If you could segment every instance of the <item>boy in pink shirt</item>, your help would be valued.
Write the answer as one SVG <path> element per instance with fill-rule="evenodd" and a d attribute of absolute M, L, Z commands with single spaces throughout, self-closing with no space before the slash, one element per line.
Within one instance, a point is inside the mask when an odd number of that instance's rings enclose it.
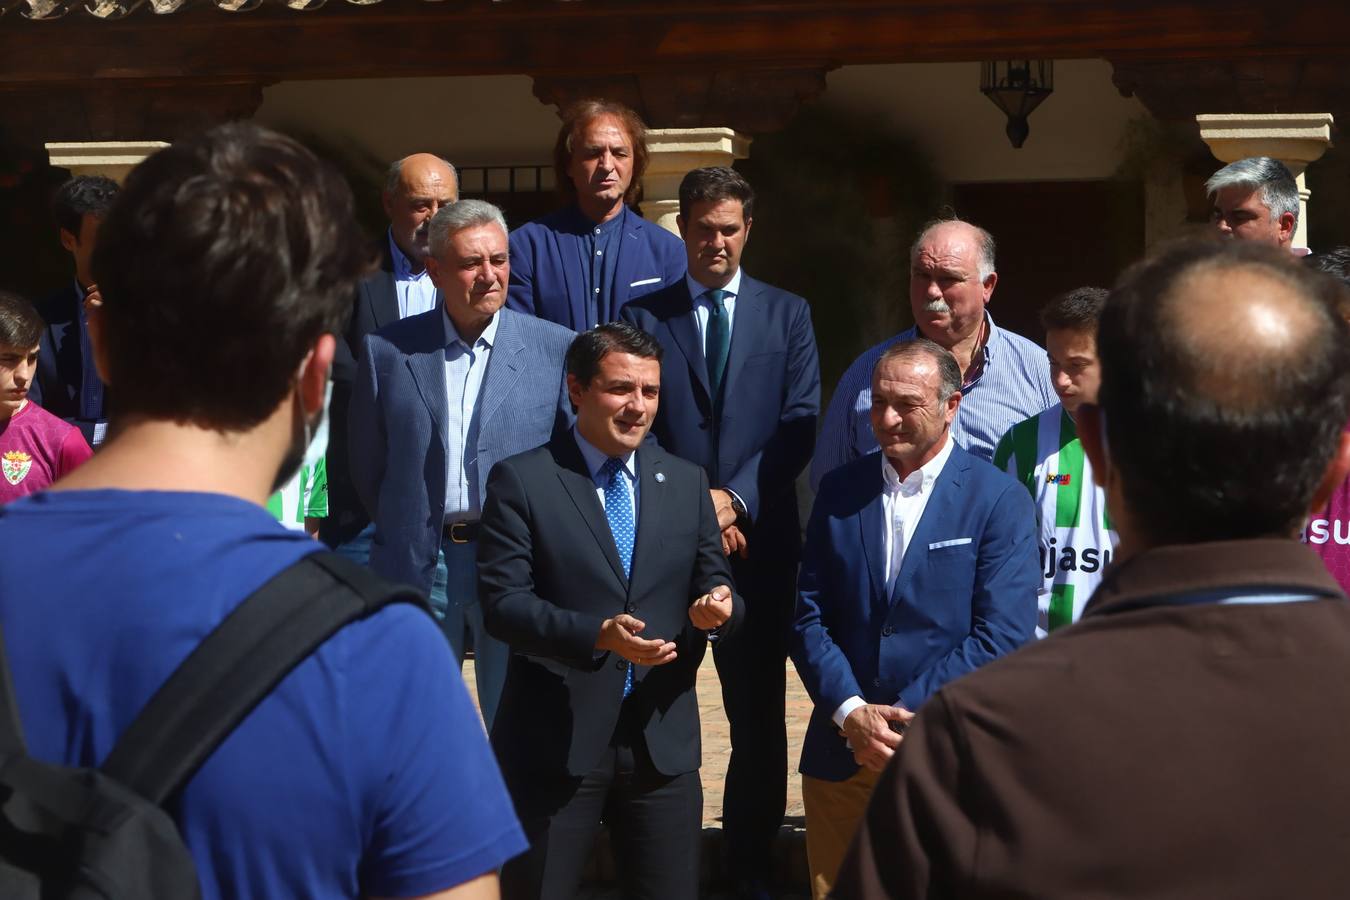
<path fill-rule="evenodd" d="M 92 452 L 79 430 L 28 400 L 28 392 L 35 374 L 42 320 L 29 302 L 13 294 L 0 291 L 0 505 L 41 490 L 89 459 Z"/>

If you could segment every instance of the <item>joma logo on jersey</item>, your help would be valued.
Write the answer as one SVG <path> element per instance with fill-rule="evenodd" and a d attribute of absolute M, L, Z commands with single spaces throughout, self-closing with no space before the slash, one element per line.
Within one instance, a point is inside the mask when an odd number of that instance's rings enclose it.
<path fill-rule="evenodd" d="M 1071 474 L 1067 473 L 1063 474 L 1047 473 L 1046 478 L 1046 483 L 1056 485 L 1070 485 L 1071 481 Z"/>

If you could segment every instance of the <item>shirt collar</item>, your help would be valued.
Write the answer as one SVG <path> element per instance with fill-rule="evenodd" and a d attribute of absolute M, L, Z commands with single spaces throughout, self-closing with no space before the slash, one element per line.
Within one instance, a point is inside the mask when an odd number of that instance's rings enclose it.
<path fill-rule="evenodd" d="M 411 267 L 411 261 L 393 239 L 392 228 L 387 233 L 388 244 L 391 252 L 395 281 L 417 281 L 429 276 L 424 266 L 420 272 L 414 273 Z"/>
<path fill-rule="evenodd" d="M 883 457 L 882 463 L 883 483 L 886 493 L 899 493 L 903 496 L 909 497 L 930 492 L 951 454 L 954 441 L 949 429 L 943 446 L 935 457 L 913 472 L 902 481 L 890 461 Z"/>
<path fill-rule="evenodd" d="M 482 343 L 490 350 L 495 345 L 495 335 L 499 321 L 499 315 L 495 312 L 488 324 L 474 343 L 475 347 Z M 449 347 L 458 342 L 463 343 L 462 339 L 458 333 L 456 328 L 445 309 L 443 302 L 441 308 L 443 314 L 442 319 L 445 332 L 445 346 Z"/>
<path fill-rule="evenodd" d="M 572 432 L 593 481 L 597 480 L 604 465 L 608 461 L 609 457 L 594 446 L 582 436 L 579 430 L 574 425 Z M 635 451 L 631 451 L 622 457 L 623 467 L 633 481 L 636 481 L 635 460 Z"/>
<path fill-rule="evenodd" d="M 691 298 L 697 301 L 705 295 L 710 289 L 695 280 L 686 272 L 685 279 Z M 731 279 L 722 289 L 727 295 L 733 298 L 739 295 L 739 289 L 741 281 L 742 270 L 738 267 Z"/>
<path fill-rule="evenodd" d="M 566 218 L 565 225 L 578 234 L 593 234 L 598 228 L 602 235 L 609 235 L 621 228 L 629 213 L 626 203 L 619 214 L 602 223 L 597 223 L 582 212 L 579 205 L 574 204 L 569 208 Z"/>

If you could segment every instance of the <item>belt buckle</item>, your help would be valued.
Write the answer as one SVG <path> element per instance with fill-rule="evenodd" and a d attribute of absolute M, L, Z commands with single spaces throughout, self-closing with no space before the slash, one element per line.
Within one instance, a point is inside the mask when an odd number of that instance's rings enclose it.
<path fill-rule="evenodd" d="M 468 523 L 462 522 L 456 522 L 451 524 L 449 534 L 451 542 L 457 544 L 465 544 L 470 542 L 467 532 L 469 532 Z"/>

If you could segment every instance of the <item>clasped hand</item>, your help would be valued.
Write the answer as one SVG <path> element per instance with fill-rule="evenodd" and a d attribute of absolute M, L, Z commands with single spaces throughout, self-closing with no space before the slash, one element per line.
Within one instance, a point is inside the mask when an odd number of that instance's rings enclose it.
<path fill-rule="evenodd" d="M 902 741 L 903 736 L 891 727 L 892 722 L 907 726 L 913 719 L 914 713 L 900 707 L 881 704 L 866 704 L 851 711 L 844 722 L 841 732 L 846 737 L 858 764 L 872 771 L 881 772 Z"/>

